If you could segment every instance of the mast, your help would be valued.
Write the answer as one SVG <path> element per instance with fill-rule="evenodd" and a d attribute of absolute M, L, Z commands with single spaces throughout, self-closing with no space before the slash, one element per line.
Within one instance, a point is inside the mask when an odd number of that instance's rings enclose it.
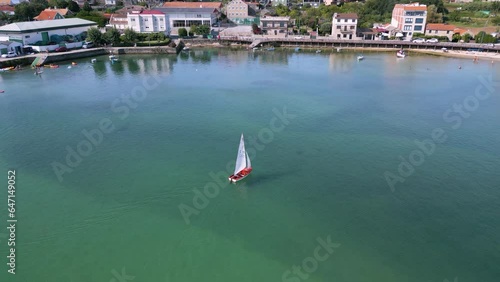
<path fill-rule="evenodd" d="M 242 133 L 241 137 L 236 162 L 234 174 L 236 174 L 242 170 L 247 167 L 247 156 L 244 143 L 244 137 Z"/>

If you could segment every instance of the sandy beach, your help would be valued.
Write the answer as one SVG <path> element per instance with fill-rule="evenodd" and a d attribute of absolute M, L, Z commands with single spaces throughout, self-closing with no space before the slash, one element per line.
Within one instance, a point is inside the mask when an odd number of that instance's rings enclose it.
<path fill-rule="evenodd" d="M 473 60 L 476 58 L 478 60 L 496 61 L 500 61 L 500 54 L 493 52 L 482 52 L 466 51 L 448 50 L 448 52 L 444 52 L 441 50 L 434 50 L 414 49 L 409 50 L 411 56 L 411 52 L 416 52 L 426 54 L 441 56 L 461 58 L 467 58 Z"/>

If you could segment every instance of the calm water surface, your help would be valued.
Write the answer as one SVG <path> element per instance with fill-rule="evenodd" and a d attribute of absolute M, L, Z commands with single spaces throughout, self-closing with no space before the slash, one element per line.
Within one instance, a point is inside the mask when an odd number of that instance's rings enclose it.
<path fill-rule="evenodd" d="M 355 53 L 257 52 L 218 50 L 197 50 L 176 56 L 128 56 L 113 64 L 104 55 L 94 65 L 86 58 L 70 69 L 68 61 L 56 69 L 46 69 L 40 78 L 30 70 L 0 74 L 0 137 L 0 170 L 3 175 L 0 194 L 0 227 L 1 281 L 187 281 L 368 281 L 372 282 L 433 281 L 497 281 L 500 276 L 500 145 L 499 66 L 482 61 L 478 65 L 469 60 L 419 56 L 399 60 L 391 53 L 364 53 L 365 61 L 357 62 Z M 16 216 L 16 275 L 7 274 L 7 172 L 8 168 L 17 169 Z M 253 174 L 237 186 L 226 183 L 242 132 L 245 136 L 254 168 Z M 445 141 L 438 144 L 427 141 L 436 130 Z M 330 240 L 335 246 L 329 255 L 319 242 Z M 67 166 L 57 177 L 52 165 Z M 416 151 L 424 140 L 426 154 Z M 205 186 L 211 199 L 200 196 Z M 393 182 L 393 192 L 385 177 L 389 174 Z M 96 133 L 99 126 L 112 132 Z M 192 215 L 182 216 L 179 206 Z"/>

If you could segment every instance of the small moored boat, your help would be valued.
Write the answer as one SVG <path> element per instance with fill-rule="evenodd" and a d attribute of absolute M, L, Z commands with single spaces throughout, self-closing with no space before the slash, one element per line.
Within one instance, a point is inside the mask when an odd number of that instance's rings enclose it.
<path fill-rule="evenodd" d="M 406 55 L 405 51 L 401 49 L 401 50 L 398 51 L 397 54 L 396 54 L 398 58 L 405 58 L 406 56 Z"/>
<path fill-rule="evenodd" d="M 358 55 L 357 58 L 358 61 L 360 61 L 364 59 L 364 56 L 360 55 Z"/>

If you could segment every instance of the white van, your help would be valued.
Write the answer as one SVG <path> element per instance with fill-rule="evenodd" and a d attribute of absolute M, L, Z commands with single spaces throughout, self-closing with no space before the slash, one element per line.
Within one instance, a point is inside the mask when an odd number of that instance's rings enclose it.
<path fill-rule="evenodd" d="M 84 42 L 83 46 L 81 47 L 85 49 L 94 47 L 94 46 L 93 42 Z"/>

